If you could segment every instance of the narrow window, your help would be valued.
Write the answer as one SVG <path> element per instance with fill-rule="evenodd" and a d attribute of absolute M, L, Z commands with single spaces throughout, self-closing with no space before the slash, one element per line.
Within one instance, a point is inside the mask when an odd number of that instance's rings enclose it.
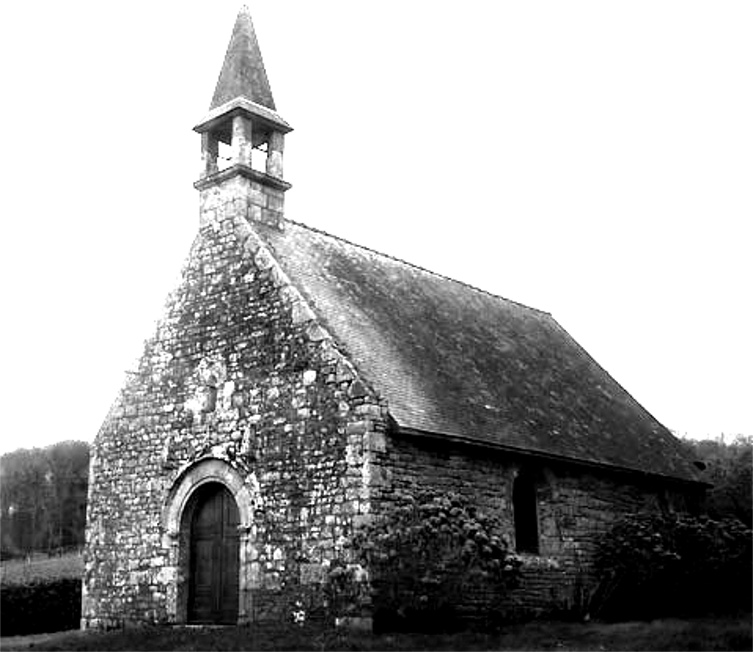
<path fill-rule="evenodd" d="M 515 478 L 513 486 L 513 504 L 515 529 L 516 549 L 519 552 L 539 554 L 539 541 L 537 515 L 536 487 L 532 477 L 528 474 L 522 473 Z"/>
<path fill-rule="evenodd" d="M 669 500 L 667 490 L 660 490 L 657 495 L 657 500 L 658 504 L 661 514 L 665 516 L 669 514 L 673 511 L 672 506 Z"/>

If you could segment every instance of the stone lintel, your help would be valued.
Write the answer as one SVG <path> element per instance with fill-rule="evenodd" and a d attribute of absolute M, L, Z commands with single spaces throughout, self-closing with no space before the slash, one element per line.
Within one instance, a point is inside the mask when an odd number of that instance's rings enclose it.
<path fill-rule="evenodd" d="M 284 134 L 289 133 L 293 128 L 282 118 L 275 111 L 242 97 L 238 97 L 211 110 L 194 129 L 198 134 L 213 130 L 229 120 L 236 115 L 246 115 L 256 124 L 260 124 L 273 131 L 277 131 Z"/>
<path fill-rule="evenodd" d="M 236 176 L 240 176 L 259 183 L 263 186 L 270 187 L 284 192 L 291 188 L 291 184 L 278 178 L 269 175 L 242 164 L 235 164 L 225 169 L 207 176 L 194 183 L 194 187 L 199 190 L 203 190 L 215 185 L 222 183 Z"/>

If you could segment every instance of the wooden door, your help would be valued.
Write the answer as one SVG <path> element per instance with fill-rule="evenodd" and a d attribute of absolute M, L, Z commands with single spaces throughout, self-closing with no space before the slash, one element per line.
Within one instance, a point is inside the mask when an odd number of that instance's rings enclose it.
<path fill-rule="evenodd" d="M 219 484 L 212 484 L 200 489 L 192 519 L 190 537 L 190 567 L 188 620 L 195 623 L 236 624 L 238 615 L 239 559 L 238 509 L 233 497 L 225 487 Z"/>

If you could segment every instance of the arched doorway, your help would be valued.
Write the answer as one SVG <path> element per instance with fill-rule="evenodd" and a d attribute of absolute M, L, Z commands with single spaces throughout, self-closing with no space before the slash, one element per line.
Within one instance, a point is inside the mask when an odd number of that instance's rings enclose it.
<path fill-rule="evenodd" d="M 218 482 L 208 482 L 199 487 L 192 498 L 193 507 L 190 511 L 189 552 L 189 568 L 187 620 L 194 623 L 235 624 L 238 620 L 239 572 L 239 514 L 238 507 L 232 495 L 224 485 Z"/>

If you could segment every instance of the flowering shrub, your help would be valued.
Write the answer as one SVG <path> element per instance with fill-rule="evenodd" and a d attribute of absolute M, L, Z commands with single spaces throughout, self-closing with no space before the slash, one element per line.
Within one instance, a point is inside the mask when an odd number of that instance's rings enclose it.
<path fill-rule="evenodd" d="M 440 493 L 433 489 L 399 496 L 395 508 L 387 515 L 358 530 L 351 541 L 353 556 L 362 568 L 368 568 L 375 597 L 375 627 L 391 628 L 448 629 L 458 626 L 463 601 L 485 605 L 489 612 L 493 612 L 508 588 L 516 584 L 519 575 L 520 559 L 509 551 L 507 543 L 501 536 L 498 521 L 479 513 L 459 495 Z M 346 567 L 334 566 L 330 575 L 333 582 L 349 582 L 352 572 Z"/>
<path fill-rule="evenodd" d="M 735 518 L 718 521 L 704 517 L 698 518 L 685 515 L 666 515 L 645 513 L 630 516 L 618 522 L 599 542 L 596 554 L 596 569 L 601 581 L 601 614 L 613 618 L 651 618 L 673 615 L 686 615 L 750 608 L 751 588 L 751 531 Z"/>
<path fill-rule="evenodd" d="M 306 621 L 306 611 L 302 600 L 298 599 L 294 602 L 293 608 L 291 612 L 291 618 L 294 624 L 298 626 L 303 626 Z"/>
<path fill-rule="evenodd" d="M 365 570 L 360 564 L 352 563 L 346 563 L 339 559 L 330 562 L 324 585 L 325 605 L 331 620 L 336 623 L 343 617 L 359 616 L 361 607 L 370 602 L 368 576 Z"/>

